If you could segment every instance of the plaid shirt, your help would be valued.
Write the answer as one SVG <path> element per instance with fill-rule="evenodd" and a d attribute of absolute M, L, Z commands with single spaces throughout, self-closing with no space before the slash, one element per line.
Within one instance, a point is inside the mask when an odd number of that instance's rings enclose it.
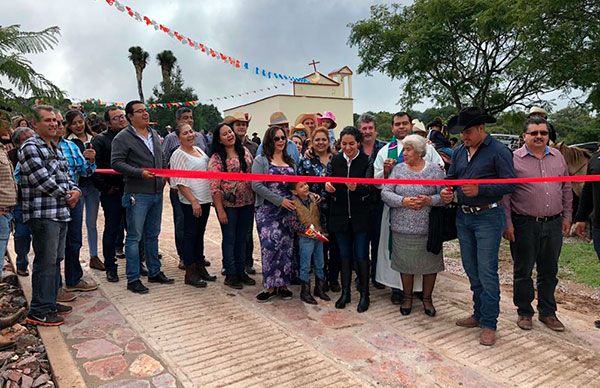
<path fill-rule="evenodd" d="M 23 221 L 26 222 L 30 219 L 42 218 L 63 222 L 70 221 L 70 210 L 66 203 L 66 196 L 68 191 L 78 189 L 69 174 L 67 161 L 59 148 L 54 145 L 48 146 L 40 136 L 36 134 L 22 145 L 18 153 L 19 160 L 21 167 L 21 184 L 23 207 Z"/>
<path fill-rule="evenodd" d="M 83 157 L 82 153 L 76 144 L 72 141 L 64 139 L 61 139 L 58 144 L 62 152 L 68 163 L 69 174 L 74 183 L 79 183 L 79 176 L 87 177 L 91 176 L 96 170 L 96 163 L 91 163 Z"/>

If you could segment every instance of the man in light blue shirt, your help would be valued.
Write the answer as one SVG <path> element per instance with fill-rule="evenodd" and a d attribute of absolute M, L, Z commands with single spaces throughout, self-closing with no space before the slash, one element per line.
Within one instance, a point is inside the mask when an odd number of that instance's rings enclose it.
<path fill-rule="evenodd" d="M 282 128 L 288 138 L 287 143 L 286 149 L 288 154 L 294 161 L 297 166 L 300 160 L 300 155 L 297 148 L 295 143 L 289 139 L 289 122 L 286 116 L 281 112 L 276 112 L 271 115 L 270 120 L 269 127 L 276 126 Z M 262 144 L 260 144 L 256 152 L 256 156 L 262 155 Z"/>

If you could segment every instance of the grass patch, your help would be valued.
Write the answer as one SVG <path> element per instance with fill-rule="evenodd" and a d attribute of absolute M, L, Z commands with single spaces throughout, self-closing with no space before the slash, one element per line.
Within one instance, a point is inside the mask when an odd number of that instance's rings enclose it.
<path fill-rule="evenodd" d="M 580 242 L 563 243 L 559 264 L 559 269 L 560 277 L 566 278 L 575 282 L 585 284 L 594 287 L 600 287 L 600 263 L 594 249 L 592 244 Z"/>

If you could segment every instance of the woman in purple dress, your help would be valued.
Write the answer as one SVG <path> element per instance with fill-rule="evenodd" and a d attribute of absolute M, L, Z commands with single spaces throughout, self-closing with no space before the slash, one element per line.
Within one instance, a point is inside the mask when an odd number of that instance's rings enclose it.
<path fill-rule="evenodd" d="M 291 299 L 293 293 L 286 288 L 291 283 L 292 273 L 292 259 L 294 230 L 291 226 L 295 219 L 294 204 L 290 199 L 292 195 L 285 182 L 266 182 L 252 181 L 252 187 L 256 195 L 256 221 L 261 247 L 263 282 L 264 291 L 257 295 L 257 301 L 266 302 L 279 295 L 282 299 Z M 284 130 L 278 127 L 272 127 L 267 130 L 263 140 L 263 153 L 255 159 L 252 169 L 253 174 L 295 175 L 294 160 L 286 153 L 287 140 Z"/>

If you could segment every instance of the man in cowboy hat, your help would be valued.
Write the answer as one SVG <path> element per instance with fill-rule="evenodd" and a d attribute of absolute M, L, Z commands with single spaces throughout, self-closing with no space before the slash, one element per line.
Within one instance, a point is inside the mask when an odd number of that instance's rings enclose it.
<path fill-rule="evenodd" d="M 289 139 L 289 122 L 287 118 L 283 112 L 278 112 L 273 113 L 270 117 L 269 127 L 277 127 L 282 129 L 288 139 L 287 145 L 286 149 L 289 156 L 291 156 L 297 166 L 300 160 L 300 155 L 298 151 L 297 147 L 295 143 Z M 258 148 L 256 155 L 262 155 L 262 143 Z"/>
<path fill-rule="evenodd" d="M 223 121 L 225 123 L 231 125 L 235 134 L 252 155 L 254 157 L 256 156 L 258 145 L 250 140 L 247 135 L 248 127 L 252 117 L 250 114 L 242 112 L 236 112 L 231 115 L 226 116 Z M 252 224 L 248 231 L 246 243 L 246 251 L 245 270 L 247 274 L 255 274 L 256 272 L 253 266 L 253 252 L 254 248 L 253 239 L 253 227 Z M 252 217 L 252 223 L 254 218 Z"/>
<path fill-rule="evenodd" d="M 457 196 L 460 207 L 457 213 L 456 224 L 463 266 L 468 276 L 473 293 L 474 311 L 472 315 L 455 322 L 459 326 L 471 328 L 480 327 L 480 344 L 490 346 L 496 342 L 496 330 L 499 313 L 500 291 L 498 272 L 498 254 L 500 243 L 506 222 L 504 210 L 498 203 L 504 195 L 514 191 L 515 184 L 478 184 L 472 183 L 456 187 Z M 446 179 L 515 178 L 512 154 L 507 147 L 486 133 L 486 124 L 495 123 L 496 119 L 478 107 L 470 107 L 464 109 L 449 121 L 449 132 L 455 134 L 460 133 L 463 143 L 454 152 L 451 165 Z M 452 200 L 454 190 L 446 188 L 441 191 L 442 200 Z"/>
<path fill-rule="evenodd" d="M 252 118 L 250 114 L 242 112 L 236 112 L 231 115 L 226 116 L 223 121 L 225 123 L 231 125 L 237 137 L 239 138 L 243 145 L 245 147 L 249 150 L 253 157 L 255 158 L 258 147 L 258 145 L 250 140 L 247 135 L 249 124 Z"/>
<path fill-rule="evenodd" d="M 528 116 L 528 118 L 535 117 L 541 117 L 546 120 L 547 122 L 549 133 L 549 138 L 553 143 L 556 142 L 557 136 L 557 135 L 556 131 L 554 127 L 551 123 L 547 121 L 548 114 L 546 110 L 540 107 L 536 106 L 532 106 L 529 111 Z"/>
<path fill-rule="evenodd" d="M 317 119 L 315 114 L 307 113 L 301 113 L 297 118 L 295 122 L 295 125 L 302 124 L 306 130 L 306 137 L 310 137 L 310 136 L 317 126 Z"/>

